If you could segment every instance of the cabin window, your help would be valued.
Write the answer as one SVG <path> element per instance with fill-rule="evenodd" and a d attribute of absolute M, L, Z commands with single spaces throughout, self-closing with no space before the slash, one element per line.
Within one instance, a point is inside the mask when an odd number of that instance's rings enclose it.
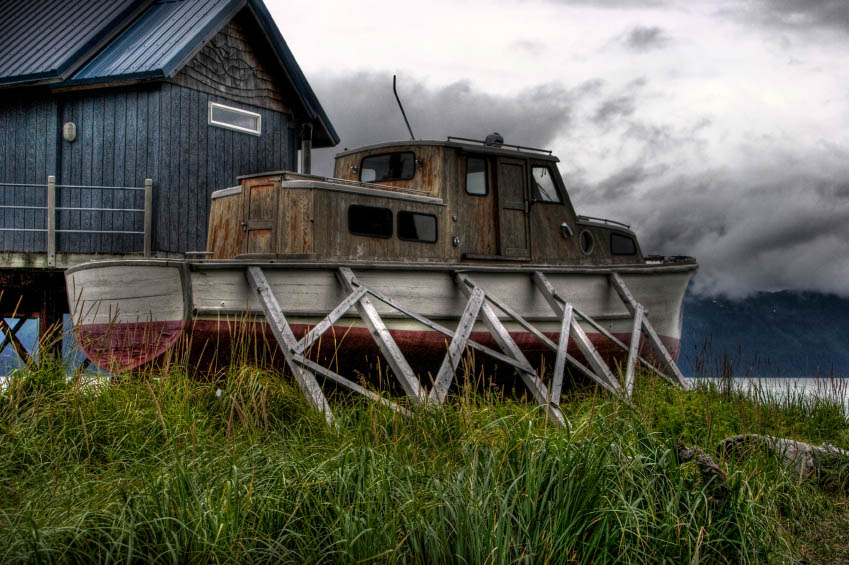
<path fill-rule="evenodd" d="M 396 152 L 369 156 L 362 159 L 360 171 L 360 181 L 365 182 L 378 182 L 390 180 L 408 180 L 413 178 L 415 174 L 415 154 L 412 152 Z"/>
<path fill-rule="evenodd" d="M 561 199 L 559 194 L 552 174 L 549 168 L 544 166 L 532 166 L 533 194 L 533 200 L 539 202 L 545 202 L 560 203 Z"/>
<path fill-rule="evenodd" d="M 393 215 L 391 210 L 386 208 L 358 205 L 351 205 L 348 209 L 348 225 L 350 233 L 355 235 L 384 238 L 388 238 L 392 237 L 393 231 Z"/>
<path fill-rule="evenodd" d="M 470 157 L 467 159 L 466 174 L 466 192 L 471 195 L 485 196 L 488 192 L 487 186 L 486 169 L 486 159 L 478 157 Z"/>
<path fill-rule="evenodd" d="M 587 230 L 583 230 L 580 234 L 579 238 L 579 242 L 580 248 L 583 254 L 588 255 L 592 253 L 594 245 L 594 239 L 591 233 Z"/>
<path fill-rule="evenodd" d="M 397 215 L 397 228 L 398 238 L 402 240 L 431 243 L 437 242 L 437 219 L 435 215 L 404 211 L 399 211 Z"/>
<path fill-rule="evenodd" d="M 208 124 L 215 126 L 220 127 L 255 135 L 261 135 L 261 115 L 257 113 L 236 108 L 213 102 L 209 102 Z"/>
<path fill-rule="evenodd" d="M 612 255 L 631 255 L 636 254 L 636 245 L 634 240 L 632 237 L 615 233 L 612 233 L 610 241 L 611 251 Z"/>

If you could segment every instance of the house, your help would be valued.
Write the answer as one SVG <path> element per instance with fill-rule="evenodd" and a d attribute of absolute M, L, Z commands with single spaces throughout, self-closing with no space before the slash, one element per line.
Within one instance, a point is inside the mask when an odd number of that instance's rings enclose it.
<path fill-rule="evenodd" d="M 62 269 L 89 259 L 143 253 L 156 257 L 179 256 L 205 247 L 211 192 L 235 184 L 237 176 L 271 170 L 296 169 L 299 148 L 336 146 L 339 138 L 262 0 L 8 0 L 0 8 L 0 291 L 0 314 L 42 318 L 50 322 L 67 309 Z M 3 321 L 0 330 L 10 330 Z"/>

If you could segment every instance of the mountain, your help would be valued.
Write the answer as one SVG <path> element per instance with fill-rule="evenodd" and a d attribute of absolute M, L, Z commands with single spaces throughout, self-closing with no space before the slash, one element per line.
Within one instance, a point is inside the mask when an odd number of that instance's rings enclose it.
<path fill-rule="evenodd" d="M 687 293 L 684 305 L 684 324 L 679 365 L 687 376 L 718 374 L 724 364 L 734 376 L 795 377 L 824 375 L 849 376 L 849 299 L 822 293 L 781 291 L 777 292 L 761 292 L 741 300 L 713 297 L 702 297 Z"/>

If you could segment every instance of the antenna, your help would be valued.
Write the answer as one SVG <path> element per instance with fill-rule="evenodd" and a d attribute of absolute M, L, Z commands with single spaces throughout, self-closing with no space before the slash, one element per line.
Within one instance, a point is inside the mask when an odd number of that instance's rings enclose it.
<path fill-rule="evenodd" d="M 393 91 L 406 125 L 411 137 L 411 140 L 416 140 L 414 135 L 407 117 L 400 99 L 397 92 L 396 83 L 396 75 L 393 75 Z"/>

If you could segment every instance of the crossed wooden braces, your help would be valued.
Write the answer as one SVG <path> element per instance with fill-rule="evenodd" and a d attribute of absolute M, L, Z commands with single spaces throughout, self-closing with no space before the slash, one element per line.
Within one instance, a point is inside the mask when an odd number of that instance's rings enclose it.
<path fill-rule="evenodd" d="M 352 308 L 356 307 L 371 335 L 411 402 L 417 405 L 439 405 L 444 402 L 465 349 L 470 347 L 514 368 L 540 406 L 544 407 L 549 418 L 559 425 L 567 425 L 559 406 L 565 369 L 568 364 L 629 404 L 633 391 L 636 362 L 640 362 L 674 384 L 684 385 L 683 376 L 645 315 L 644 308 L 634 298 L 617 273 L 611 273 L 608 278 L 634 319 L 630 347 L 560 296 L 542 272 L 533 272 L 533 281 L 561 321 L 558 344 L 551 340 L 516 312 L 461 272 L 455 272 L 455 279 L 468 301 L 455 331 L 451 330 L 398 304 L 391 298 L 362 284 L 349 267 L 338 268 L 337 276 L 349 295 L 303 337 L 297 341 L 261 267 L 251 266 L 246 269 L 246 279 L 258 297 L 267 321 L 301 390 L 311 405 L 323 413 L 329 423 L 333 418 L 331 409 L 316 378 L 317 374 L 403 414 L 409 413 L 403 407 L 306 358 L 304 352 Z M 424 389 L 372 303 L 372 297 L 430 329 L 452 338 L 429 393 Z M 501 322 L 495 310 L 499 310 L 557 354 L 550 385 L 546 386 Z M 602 358 L 579 323 L 579 317 L 628 354 L 624 389 Z M 502 353 L 470 339 L 471 331 L 480 316 Z M 673 376 L 668 376 L 639 354 L 639 346 L 643 333 L 652 346 L 657 356 Z M 590 367 L 585 365 L 566 351 L 571 336 Z"/>

